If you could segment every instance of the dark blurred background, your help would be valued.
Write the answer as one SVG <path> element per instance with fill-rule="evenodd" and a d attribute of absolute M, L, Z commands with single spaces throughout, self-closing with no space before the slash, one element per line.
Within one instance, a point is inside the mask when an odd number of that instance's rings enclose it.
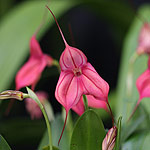
<path fill-rule="evenodd" d="M 121 55 L 123 42 L 127 32 L 133 20 L 136 15 L 136 10 L 142 5 L 146 3 L 150 3 L 150 0 L 112 0 L 108 0 L 101 5 L 103 6 L 96 6 L 91 3 L 90 8 L 88 4 L 84 4 L 76 7 L 70 10 L 66 13 L 61 16 L 61 18 L 57 18 L 60 25 L 69 44 L 78 48 L 84 52 L 87 57 L 89 62 L 93 65 L 102 78 L 103 78 L 108 82 L 110 86 L 110 90 L 112 91 L 116 88 L 118 76 Z M 5 136 L 12 148 L 17 150 L 24 149 L 36 149 L 37 146 L 45 130 L 45 124 L 43 120 L 36 120 L 31 122 L 29 116 L 26 111 L 23 103 L 15 102 L 15 103 L 8 117 L 4 117 L 5 108 L 6 109 L 9 102 L 3 102 L 1 106 L 0 131 L 1 134 Z M 39 42 L 44 53 L 50 54 L 54 58 L 58 60 L 64 48 L 64 44 L 63 42 L 56 24 L 54 24 L 44 35 Z M 57 82 L 59 76 L 58 72 L 54 66 L 51 70 L 47 68 L 44 71 L 41 79 L 36 86 L 36 90 L 44 90 L 48 92 L 50 101 L 53 107 L 55 113 L 60 112 L 61 108 L 60 104 L 55 100 L 54 93 Z M 9 0 L 9 2 L 6 0 L 0 0 L 0 19 L 6 16 L 9 11 L 24 1 L 25 0 Z M 15 89 L 15 76 L 11 84 L 9 89 Z M 34 135 L 31 141 L 27 140 L 31 131 Z M 112 125 L 106 123 L 110 122 L 106 119 L 107 120 L 103 120 L 108 128 Z M 109 11 L 105 14 L 101 13 L 99 9 Z M 16 120 L 21 123 L 16 125 Z M 111 13 L 115 13 L 113 17 L 111 17 Z M 34 128 L 30 128 L 30 126 L 34 126 Z M 56 38 L 53 37 L 54 33 Z M 124 6 L 121 9 L 120 6 Z M 24 59 L 28 60 L 28 57 Z M 20 64 L 21 67 L 24 64 Z M 11 123 L 11 126 L 8 125 Z M 11 131 L 14 129 L 14 132 Z M 23 91 L 26 89 L 22 89 Z"/>

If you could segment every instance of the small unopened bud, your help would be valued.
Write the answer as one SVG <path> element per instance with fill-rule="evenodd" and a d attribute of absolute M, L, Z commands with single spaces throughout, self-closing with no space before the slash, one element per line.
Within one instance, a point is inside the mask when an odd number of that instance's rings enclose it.
<path fill-rule="evenodd" d="M 22 92 L 13 90 L 6 90 L 8 91 L 4 91 L 0 93 L 0 99 L 12 99 L 23 100 L 24 97 Z"/>
<path fill-rule="evenodd" d="M 116 138 L 117 134 L 117 127 L 115 126 L 111 128 L 106 135 L 103 141 L 102 146 L 102 150 L 113 150 L 113 149 L 115 145 Z"/>

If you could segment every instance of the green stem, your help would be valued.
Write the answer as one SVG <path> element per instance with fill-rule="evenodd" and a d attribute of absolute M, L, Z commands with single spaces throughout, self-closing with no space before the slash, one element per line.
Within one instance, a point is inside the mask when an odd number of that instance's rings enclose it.
<path fill-rule="evenodd" d="M 61 72 L 60 66 L 58 61 L 57 60 L 53 60 L 53 65 L 57 67 L 58 71 Z"/>
<path fill-rule="evenodd" d="M 52 146 L 52 140 L 51 131 L 50 124 L 48 118 L 48 117 L 43 106 L 41 107 L 40 107 L 45 119 L 47 127 L 49 139 L 49 142 L 50 150 L 52 150 L 51 144 Z"/>
<path fill-rule="evenodd" d="M 23 93 L 23 98 L 25 99 L 26 98 L 30 98 L 29 94 Z"/>
<path fill-rule="evenodd" d="M 43 114 L 46 124 L 48 132 L 49 142 L 49 144 L 50 150 L 54 149 L 52 147 L 52 139 L 51 132 L 50 123 L 46 112 L 44 107 L 36 95 L 32 90 L 27 87 L 28 94 L 22 94 L 26 97 L 29 97 L 35 101 L 37 103 L 41 110 Z"/>
<path fill-rule="evenodd" d="M 112 111 L 109 103 L 107 101 L 108 108 L 109 106 L 110 113 L 112 120 L 112 124 L 114 128 L 114 119 Z"/>
<path fill-rule="evenodd" d="M 86 95 L 83 95 L 83 100 L 85 108 L 85 111 L 88 110 L 88 101 Z"/>

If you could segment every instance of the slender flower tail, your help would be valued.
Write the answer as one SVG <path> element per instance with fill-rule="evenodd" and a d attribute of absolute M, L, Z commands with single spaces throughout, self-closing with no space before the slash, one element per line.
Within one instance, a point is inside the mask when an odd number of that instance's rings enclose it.
<path fill-rule="evenodd" d="M 61 29 L 59 25 L 55 16 L 49 7 L 46 5 L 46 8 L 49 10 L 53 17 L 56 23 L 61 34 L 63 40 L 66 46 L 67 45 L 68 45 L 65 39 Z"/>
<path fill-rule="evenodd" d="M 60 141 L 62 137 L 66 124 L 68 115 L 68 111 L 66 111 L 66 115 L 64 124 L 60 137 L 58 143 L 58 147 L 60 142 Z"/>
<path fill-rule="evenodd" d="M 110 111 L 110 115 L 112 119 L 112 125 L 114 128 L 114 118 L 110 105 L 108 101 L 107 100 L 107 104 L 108 106 Z"/>
<path fill-rule="evenodd" d="M 136 110 L 140 103 L 140 99 L 139 99 L 131 114 L 127 121 L 128 123 L 130 121 L 134 114 Z"/>

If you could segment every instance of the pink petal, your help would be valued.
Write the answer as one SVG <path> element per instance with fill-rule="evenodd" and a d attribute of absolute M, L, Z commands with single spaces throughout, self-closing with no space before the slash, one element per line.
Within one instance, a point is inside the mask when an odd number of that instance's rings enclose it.
<path fill-rule="evenodd" d="M 53 58 L 50 56 L 46 54 L 44 54 L 44 58 L 47 63 L 47 67 L 48 65 L 49 67 L 53 65 Z"/>
<path fill-rule="evenodd" d="M 90 95 L 86 95 L 88 102 L 88 106 L 94 108 L 102 108 L 106 110 L 107 111 L 108 111 L 107 104 L 105 101 L 100 100 L 96 99 L 92 96 Z M 83 114 L 85 109 L 84 110 L 83 96 L 82 96 L 80 100 L 72 109 L 74 111 L 80 116 Z"/>
<path fill-rule="evenodd" d="M 107 103 L 105 101 L 98 99 L 97 99 L 90 95 L 87 95 L 88 103 L 89 108 L 90 107 L 97 108 L 102 108 L 106 110 L 107 111 L 108 110 L 107 107 Z"/>
<path fill-rule="evenodd" d="M 68 45 L 67 44 L 66 48 L 62 54 L 60 58 L 60 66 L 62 71 L 67 70 L 72 70 L 72 69 L 80 67 L 86 64 L 87 63 L 87 59 L 85 55 L 84 56 L 83 52 L 76 48 L 72 47 Z"/>
<path fill-rule="evenodd" d="M 146 53 L 150 53 L 150 24 L 146 23 L 145 22 L 141 29 L 139 36 L 138 46 L 137 49 L 137 53 L 141 54 L 141 53 L 145 52 Z"/>
<path fill-rule="evenodd" d="M 55 94 L 56 99 L 58 100 L 60 104 L 61 104 L 65 107 L 66 111 L 69 111 L 69 109 L 76 105 L 80 99 L 81 96 L 83 92 L 82 91 L 80 84 L 80 78 L 76 77 L 72 72 L 61 72 L 58 83 L 57 84 Z"/>
<path fill-rule="evenodd" d="M 84 94 L 89 95 L 91 95 L 98 99 L 102 100 L 107 101 L 108 94 L 109 90 L 109 86 L 107 82 L 101 78 L 97 72 L 95 70 L 90 63 L 86 63 L 88 64 L 82 68 L 82 81 L 84 88 Z"/>
<path fill-rule="evenodd" d="M 73 107 L 72 106 L 72 110 L 78 114 L 80 116 L 83 114 L 85 109 L 84 110 L 84 105 L 82 97 L 81 98 L 77 104 Z"/>
<path fill-rule="evenodd" d="M 40 76 L 42 72 L 46 65 L 46 62 L 43 58 L 42 60 L 36 59 L 32 57 L 28 60 L 28 62 L 24 64 L 24 65 L 18 72 L 16 76 L 16 89 L 18 90 L 23 87 L 33 85 L 36 83 Z"/>
<path fill-rule="evenodd" d="M 30 40 L 30 56 L 37 57 L 42 57 L 43 54 L 40 46 L 37 40 L 36 41 L 36 37 L 37 36 L 33 35 Z"/>
<path fill-rule="evenodd" d="M 148 69 L 141 75 L 140 75 L 136 82 L 136 85 L 140 96 L 140 100 L 145 97 L 150 97 L 150 70 Z"/>

